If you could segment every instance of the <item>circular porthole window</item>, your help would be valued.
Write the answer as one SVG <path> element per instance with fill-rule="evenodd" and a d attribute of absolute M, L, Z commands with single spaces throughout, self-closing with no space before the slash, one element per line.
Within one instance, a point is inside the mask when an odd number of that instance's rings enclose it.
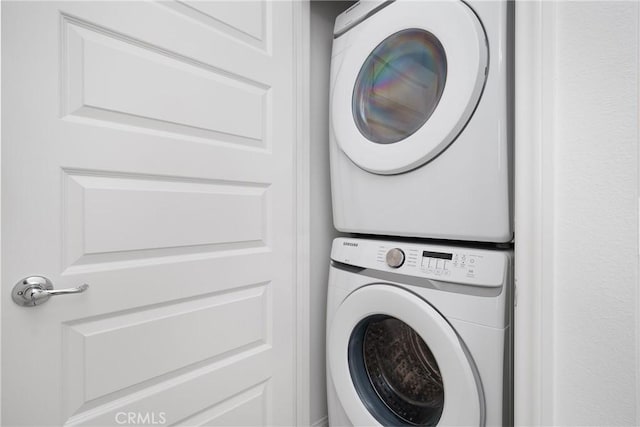
<path fill-rule="evenodd" d="M 438 39 L 430 32 L 420 29 L 405 29 L 389 36 L 378 45 L 367 58 L 361 68 L 355 83 L 352 100 L 352 112 L 357 127 L 363 136 L 374 143 L 383 144 L 390 144 L 398 142 L 413 134 L 425 124 L 436 108 L 444 90 L 447 74 L 447 62 L 444 48 Z"/>
<path fill-rule="evenodd" d="M 443 412 L 445 398 L 442 377 L 437 363 L 428 346 L 415 330 L 401 320 L 385 315 L 374 315 L 363 319 L 352 332 L 349 347 L 349 367 L 352 379 L 360 398 L 372 415 L 383 425 L 410 426 L 436 426 Z"/>

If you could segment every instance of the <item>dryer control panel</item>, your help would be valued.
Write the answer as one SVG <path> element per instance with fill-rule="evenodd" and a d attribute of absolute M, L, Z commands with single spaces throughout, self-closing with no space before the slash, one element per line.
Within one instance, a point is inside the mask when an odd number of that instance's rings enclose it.
<path fill-rule="evenodd" d="M 393 2 L 389 0 L 360 0 L 336 17 L 334 28 L 334 38 L 338 37 L 364 20 L 386 6 Z"/>
<path fill-rule="evenodd" d="M 476 286 L 495 287 L 500 286 L 504 283 L 510 250 L 494 250 L 424 244 L 420 244 L 362 239 L 338 238 L 334 240 L 331 257 L 334 261 L 363 268 L 367 268 L 442 281 Z"/>

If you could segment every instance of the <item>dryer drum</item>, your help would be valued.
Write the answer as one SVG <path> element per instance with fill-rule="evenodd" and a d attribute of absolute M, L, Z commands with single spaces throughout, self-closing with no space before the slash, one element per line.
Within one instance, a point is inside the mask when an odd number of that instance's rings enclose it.
<path fill-rule="evenodd" d="M 389 316 L 373 316 L 367 319 L 360 329 L 362 347 L 360 369 L 365 371 L 368 378 L 367 384 L 360 381 L 361 388 L 367 388 L 375 393 L 369 393 L 365 390 L 359 390 L 360 395 L 370 400 L 374 396 L 385 405 L 381 408 L 369 405 L 372 413 L 384 423 L 392 422 L 397 424 L 429 426 L 436 425 L 441 416 L 444 405 L 444 389 L 441 374 L 435 358 L 422 338 L 408 324 Z M 352 367 L 355 367 L 354 360 L 350 360 Z M 398 417 L 395 421 L 389 416 Z"/>
<path fill-rule="evenodd" d="M 442 97 L 447 73 L 447 62 L 444 48 L 438 39 L 428 31 L 417 29 L 405 29 L 388 37 L 377 46 L 364 63 L 360 71 L 353 90 L 352 112 L 358 129 L 368 140 L 380 144 L 389 144 L 401 141 L 416 132 L 431 116 Z"/>

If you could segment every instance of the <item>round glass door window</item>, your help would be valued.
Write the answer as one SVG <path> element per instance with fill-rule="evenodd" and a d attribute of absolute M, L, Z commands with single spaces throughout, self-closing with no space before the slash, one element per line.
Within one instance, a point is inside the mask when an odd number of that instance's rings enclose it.
<path fill-rule="evenodd" d="M 406 29 L 389 36 L 377 46 L 365 61 L 357 77 L 352 98 L 352 110 L 355 122 L 362 135 L 372 142 L 383 144 L 390 144 L 403 140 L 421 128 L 433 113 L 442 95 L 446 81 L 447 63 L 444 48 L 438 39 L 430 32 L 420 29 Z"/>
<path fill-rule="evenodd" d="M 352 379 L 360 398 L 371 414 L 383 425 L 412 426 L 436 426 L 441 416 L 444 405 L 444 387 L 439 367 L 427 344 L 409 325 L 393 317 L 382 315 L 375 315 L 362 320 L 352 332 L 349 345 L 349 366 Z"/>

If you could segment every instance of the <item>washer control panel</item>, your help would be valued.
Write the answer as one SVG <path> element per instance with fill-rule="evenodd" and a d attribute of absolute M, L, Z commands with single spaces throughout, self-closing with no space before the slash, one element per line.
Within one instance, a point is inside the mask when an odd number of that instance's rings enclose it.
<path fill-rule="evenodd" d="M 509 250 L 494 250 L 424 244 L 378 241 L 363 239 L 338 238 L 334 240 L 331 257 L 335 261 L 355 266 L 379 270 L 455 283 L 492 287 L 501 286 L 504 280 Z"/>
<path fill-rule="evenodd" d="M 464 274 L 468 277 L 475 277 L 477 270 L 482 264 L 483 255 L 472 252 L 462 251 L 441 252 L 423 251 L 422 255 L 421 270 L 439 276 L 449 276 L 456 271 Z"/>

